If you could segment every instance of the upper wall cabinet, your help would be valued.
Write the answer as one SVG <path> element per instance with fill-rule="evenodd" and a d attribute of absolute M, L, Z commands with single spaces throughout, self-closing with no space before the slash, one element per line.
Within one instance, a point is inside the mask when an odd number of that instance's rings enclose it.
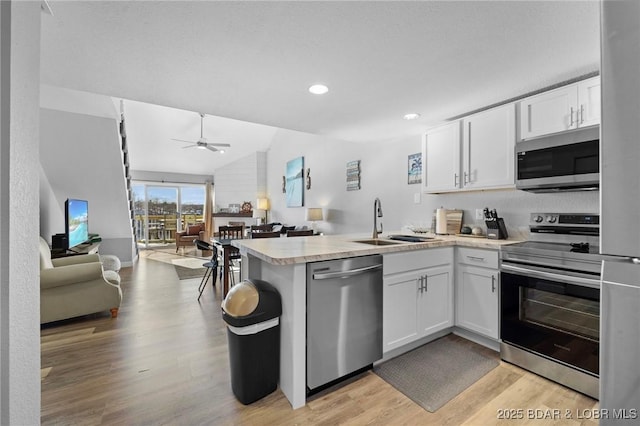
<path fill-rule="evenodd" d="M 508 104 L 463 118 L 463 140 L 462 183 L 464 189 L 479 189 L 502 188 L 514 186 L 515 182 L 514 177 L 515 157 L 514 153 L 516 137 L 515 112 L 515 104 Z"/>
<path fill-rule="evenodd" d="M 520 139 L 527 139 L 558 132 L 599 124 L 600 120 L 600 76 L 592 78 L 533 96 L 520 101 Z"/>
<path fill-rule="evenodd" d="M 459 189 L 462 181 L 460 173 L 460 149 L 461 121 L 456 121 L 429 130 L 423 137 L 423 170 L 422 183 L 423 191 L 432 193 L 453 191 Z"/>
<path fill-rule="evenodd" d="M 514 186 L 515 110 L 515 104 L 506 104 L 465 118 L 461 120 L 431 129 L 425 135 L 423 141 L 423 191 L 429 193 L 437 193 L 454 191 L 502 188 Z"/>

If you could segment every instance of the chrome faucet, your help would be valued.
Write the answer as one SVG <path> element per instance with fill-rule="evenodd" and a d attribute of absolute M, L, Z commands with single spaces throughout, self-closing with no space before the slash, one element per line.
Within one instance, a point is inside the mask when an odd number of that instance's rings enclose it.
<path fill-rule="evenodd" d="M 374 202 L 374 206 L 373 227 L 373 231 L 372 238 L 377 240 L 379 233 L 380 235 L 383 231 L 382 221 L 380 224 L 380 229 L 378 232 L 377 221 L 378 216 L 379 218 L 383 217 L 383 215 L 381 207 L 381 202 L 379 198 L 376 198 Z"/>

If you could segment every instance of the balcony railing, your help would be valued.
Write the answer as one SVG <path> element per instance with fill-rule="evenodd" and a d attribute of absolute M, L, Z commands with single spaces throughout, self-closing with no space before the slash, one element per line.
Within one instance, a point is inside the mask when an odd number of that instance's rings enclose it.
<path fill-rule="evenodd" d="M 176 214 L 155 215 L 151 215 L 135 214 L 135 231 L 138 242 L 143 243 L 175 243 L 175 233 L 179 230 L 184 230 L 190 225 L 205 221 L 203 215 L 193 214 L 182 214 L 180 217 L 180 226 L 178 229 L 178 220 Z M 146 238 L 145 230 L 148 230 L 148 242 Z"/>

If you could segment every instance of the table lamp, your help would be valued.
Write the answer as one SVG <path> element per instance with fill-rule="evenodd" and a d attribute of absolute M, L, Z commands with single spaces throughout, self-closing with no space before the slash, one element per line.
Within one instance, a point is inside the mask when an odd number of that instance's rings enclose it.
<path fill-rule="evenodd" d="M 267 198 L 258 198 L 256 204 L 256 209 L 264 211 L 264 224 L 268 224 L 267 218 L 269 207 L 269 199 Z"/>
<path fill-rule="evenodd" d="M 306 220 L 311 222 L 311 227 L 315 234 L 316 230 L 316 227 L 315 222 L 318 221 L 322 221 L 323 219 L 323 209 L 321 208 L 307 208 L 306 211 Z"/>

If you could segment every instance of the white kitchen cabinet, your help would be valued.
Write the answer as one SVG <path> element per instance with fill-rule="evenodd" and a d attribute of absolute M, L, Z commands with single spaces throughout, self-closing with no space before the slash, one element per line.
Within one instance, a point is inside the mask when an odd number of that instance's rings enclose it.
<path fill-rule="evenodd" d="M 498 253 L 494 250 L 490 250 L 463 248 L 456 248 L 456 325 L 493 339 L 499 339 L 499 284 Z"/>
<path fill-rule="evenodd" d="M 502 188 L 515 186 L 515 156 L 514 152 L 516 139 L 515 104 L 507 104 L 463 118 L 463 137 L 462 184 L 464 189 L 479 189 Z"/>
<path fill-rule="evenodd" d="M 552 90 L 527 98 L 519 102 L 520 108 L 520 139 L 527 139 L 564 131 L 600 124 L 600 76 L 589 79 Z"/>
<path fill-rule="evenodd" d="M 414 252 L 389 254 L 384 256 L 383 323 L 383 353 L 405 345 L 416 340 L 452 326 L 454 318 L 452 252 L 451 248 L 421 250 Z"/>
<path fill-rule="evenodd" d="M 456 121 L 428 130 L 423 138 L 422 155 L 423 170 L 422 185 L 423 192 L 432 193 L 453 191 L 459 189 L 461 184 L 460 165 L 460 132 L 461 121 Z"/>
<path fill-rule="evenodd" d="M 420 285 L 417 297 L 417 316 L 418 332 L 420 336 L 426 336 L 449 327 L 453 326 L 454 319 L 453 288 L 453 282 L 452 265 L 424 270 L 424 277 Z"/>
<path fill-rule="evenodd" d="M 461 120 L 429 130 L 425 135 L 423 141 L 423 191 L 427 193 L 453 192 L 459 190 L 474 190 L 513 187 L 515 183 L 514 173 L 515 159 L 514 149 L 516 140 L 515 104 L 508 104 L 466 117 Z"/>

